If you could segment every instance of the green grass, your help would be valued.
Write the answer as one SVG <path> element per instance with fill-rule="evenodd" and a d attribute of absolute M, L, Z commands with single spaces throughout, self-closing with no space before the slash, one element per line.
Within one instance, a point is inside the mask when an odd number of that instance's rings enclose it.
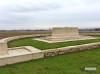
<path fill-rule="evenodd" d="M 52 57 L 48 57 L 43 59 L 33 60 L 27 62 L 19 63 L 11 65 L 7 65 L 3 67 L 0 67 L 0 74 L 100 74 L 100 48 L 96 48 L 98 49 L 83 51 L 72 53 L 60 55 Z M 91 73 L 88 72 L 83 70 L 84 68 L 85 67 L 95 67 L 98 69 L 95 72 Z"/>
<path fill-rule="evenodd" d="M 97 37 L 97 39 L 81 40 L 75 41 L 62 42 L 52 43 L 48 43 L 36 40 L 33 40 L 33 38 L 27 38 L 15 40 L 8 42 L 8 47 L 12 47 L 25 46 L 32 46 L 42 50 L 49 49 L 62 47 L 74 45 L 78 45 L 85 44 L 89 43 L 100 42 L 100 37 Z"/>

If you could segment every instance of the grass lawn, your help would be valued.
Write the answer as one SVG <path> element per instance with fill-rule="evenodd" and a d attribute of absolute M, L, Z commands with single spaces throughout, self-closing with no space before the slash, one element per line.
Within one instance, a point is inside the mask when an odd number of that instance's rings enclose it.
<path fill-rule="evenodd" d="M 33 40 L 33 38 L 27 38 L 15 40 L 8 42 L 8 47 L 12 47 L 25 46 L 25 45 L 28 46 L 29 46 L 29 45 L 37 48 L 42 50 L 49 49 L 62 47 L 74 45 L 78 45 L 90 43 L 96 42 L 100 42 L 100 37 L 97 37 L 97 39 L 81 40 L 75 41 L 62 42 L 52 43 L 48 43 L 36 40 Z"/>
<path fill-rule="evenodd" d="M 43 59 L 33 60 L 27 62 L 19 63 L 11 65 L 7 65 L 3 67 L 0 67 L 0 74 L 100 74 L 100 48 L 96 48 L 98 49 L 83 51 L 72 53 L 60 55 L 52 57 L 48 57 Z M 83 70 L 84 67 L 95 67 L 98 69 L 95 72 L 91 73 L 88 72 Z"/>

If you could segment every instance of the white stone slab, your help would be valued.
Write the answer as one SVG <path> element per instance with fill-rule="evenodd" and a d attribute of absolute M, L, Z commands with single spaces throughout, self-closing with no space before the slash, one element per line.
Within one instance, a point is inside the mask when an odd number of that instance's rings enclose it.
<path fill-rule="evenodd" d="M 36 48 L 29 46 L 22 46 L 24 47 L 19 47 L 11 48 L 7 50 L 8 54 L 2 55 L 0 55 L 0 66 L 6 65 L 9 64 L 13 64 L 14 63 L 26 61 L 34 59 L 44 58 L 44 53 L 40 50 Z"/>
<path fill-rule="evenodd" d="M 66 39 L 62 40 L 64 39 L 60 40 L 53 40 L 42 38 L 33 38 L 33 40 L 43 41 L 44 42 L 51 43 L 62 42 L 73 41 L 82 40 L 95 39 L 97 38 L 94 37 L 81 37 L 79 38 L 78 38 L 74 39 L 76 38 L 72 39 L 68 39 L 64 40 Z M 50 37 L 49 36 L 49 38 L 50 38 Z"/>
<path fill-rule="evenodd" d="M 85 70 L 90 71 L 96 71 L 96 67 L 85 67 Z"/>
<path fill-rule="evenodd" d="M 14 50 L 9 50 L 8 53 L 9 55 L 13 56 L 25 54 L 32 53 L 26 49 L 12 49 Z"/>

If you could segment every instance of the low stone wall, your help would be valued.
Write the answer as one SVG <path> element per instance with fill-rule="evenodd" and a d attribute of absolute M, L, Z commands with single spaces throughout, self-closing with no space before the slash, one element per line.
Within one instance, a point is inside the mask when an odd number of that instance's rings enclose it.
<path fill-rule="evenodd" d="M 50 34 L 34 34 L 32 35 L 24 35 L 11 37 L 5 38 L 0 40 L 0 42 L 6 42 L 17 39 L 30 37 L 34 37 L 38 36 L 36 37 L 43 36 L 48 36 Z"/>
<path fill-rule="evenodd" d="M 45 57 L 52 56 L 53 56 L 66 53 L 79 51 L 84 50 L 88 50 L 98 48 L 100 48 L 100 42 L 98 42 L 96 43 L 84 44 L 82 45 L 70 46 L 59 48 L 52 49 L 44 50 L 43 49 L 44 55 Z"/>
<path fill-rule="evenodd" d="M 8 47 L 7 44 L 7 42 L 13 40 L 23 38 L 31 37 L 35 37 L 48 36 L 50 34 L 34 34 L 32 35 L 24 35 L 11 37 L 5 38 L 0 40 L 0 55 L 3 54 L 7 54 L 7 52 L 6 52 Z"/>

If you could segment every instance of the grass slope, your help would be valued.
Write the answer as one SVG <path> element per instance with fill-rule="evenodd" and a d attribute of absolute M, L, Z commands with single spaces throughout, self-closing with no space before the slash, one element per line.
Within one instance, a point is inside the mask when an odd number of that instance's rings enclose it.
<path fill-rule="evenodd" d="M 5 67 L 0 67 L 0 74 L 100 74 L 100 48 L 97 49 L 84 51 L 82 51 L 73 53 L 60 55 L 52 57 L 48 57 L 43 59 L 33 60 L 27 62 L 19 63 L 11 65 L 3 66 Z M 82 70 L 85 67 L 96 67 L 97 69 L 97 71 L 96 72 L 90 73 L 86 71 Z"/>
<path fill-rule="evenodd" d="M 75 41 L 62 42 L 52 43 L 48 43 L 36 40 L 33 40 L 33 38 L 27 38 L 15 40 L 8 42 L 8 46 L 11 47 L 25 46 L 29 46 L 29 45 L 37 48 L 42 50 L 49 49 L 62 47 L 74 45 L 78 45 L 90 43 L 96 42 L 100 42 L 100 37 L 97 37 L 97 39 L 81 40 Z"/>

